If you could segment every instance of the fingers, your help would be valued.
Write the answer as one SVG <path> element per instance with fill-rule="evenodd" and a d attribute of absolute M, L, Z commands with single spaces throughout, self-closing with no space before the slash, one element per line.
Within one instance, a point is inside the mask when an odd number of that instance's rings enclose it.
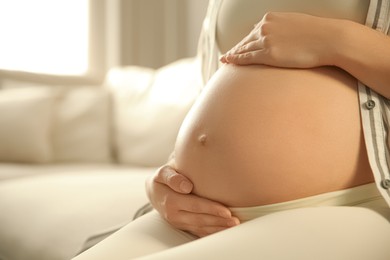
<path fill-rule="evenodd" d="M 204 214 L 198 214 L 191 212 L 184 211 L 180 211 L 179 213 L 175 215 L 173 219 L 169 219 L 168 222 L 179 229 L 187 231 L 197 236 L 202 237 L 239 225 L 240 221 L 235 217 L 226 218 L 212 215 Z"/>
<path fill-rule="evenodd" d="M 264 23 L 262 19 L 259 23 L 255 24 L 254 23 L 254 27 L 247 36 L 246 36 L 230 50 L 229 49 L 228 53 L 236 53 L 241 47 L 245 46 L 250 43 L 255 42 L 262 38 L 262 27 Z"/>
<path fill-rule="evenodd" d="M 234 52 L 230 53 L 231 54 L 241 54 L 254 51 L 263 49 L 263 45 L 261 41 L 260 40 L 257 40 L 249 42 L 248 43 L 244 45 L 239 48 Z"/>
<path fill-rule="evenodd" d="M 250 64 L 261 63 L 258 58 L 255 54 L 264 49 L 264 42 L 266 37 L 264 37 L 264 27 L 265 22 L 263 18 L 259 23 L 255 24 L 251 32 L 242 40 L 231 49 L 224 55 L 219 59 L 223 63 L 233 63 L 239 65 L 246 65 Z M 256 58 L 257 60 L 253 59 Z"/>
<path fill-rule="evenodd" d="M 196 215 L 184 212 L 180 215 L 181 221 L 176 225 L 181 227 L 179 229 L 187 231 L 197 236 L 202 237 L 224 230 L 235 226 L 239 224 L 239 220 L 236 218 L 227 219 L 206 215 Z"/>
<path fill-rule="evenodd" d="M 224 58 L 225 63 L 232 63 L 238 65 L 262 64 L 266 64 L 265 58 L 266 58 L 264 54 L 266 50 L 255 50 L 257 51 L 252 51 L 244 53 L 226 55 Z"/>
<path fill-rule="evenodd" d="M 224 63 L 233 63 L 239 65 L 249 64 L 254 63 L 254 59 L 252 58 L 256 57 L 257 51 L 262 50 L 263 50 L 263 45 L 260 40 L 257 40 L 249 42 L 248 43 L 233 50 L 233 49 L 221 57 L 220 61 Z"/>
<path fill-rule="evenodd" d="M 231 213 L 229 209 L 223 205 L 217 202 L 193 195 L 190 195 L 185 197 L 186 203 L 181 204 L 184 206 L 180 210 L 199 214 L 204 214 L 226 218 L 228 219 L 232 217 Z"/>
<path fill-rule="evenodd" d="M 232 217 L 231 213 L 229 209 L 223 205 L 217 202 L 191 194 L 179 194 L 174 192 L 170 192 L 168 188 L 163 190 L 162 195 L 164 195 L 161 203 L 166 212 L 165 215 L 169 215 L 167 217 L 168 219 L 170 214 L 172 216 L 179 212 L 188 212 L 196 214 L 201 214 L 210 215 L 227 219 Z"/>
<path fill-rule="evenodd" d="M 223 59 L 227 56 L 240 53 L 247 52 L 256 48 L 256 47 L 258 40 L 256 37 L 252 37 L 252 34 L 251 34 L 246 37 L 239 43 L 236 45 L 220 58 L 223 63 L 224 61 Z"/>
<path fill-rule="evenodd" d="M 261 34 L 261 30 L 260 32 L 261 27 L 258 26 L 260 25 L 255 25 L 251 32 L 245 37 L 228 52 L 230 52 L 234 53 L 243 46 L 247 45 L 248 43 L 253 42 L 259 39 Z"/>
<path fill-rule="evenodd" d="M 173 190 L 180 193 L 187 194 L 191 192 L 193 188 L 193 185 L 191 181 L 183 175 L 182 175 L 177 172 L 171 167 L 167 165 L 165 165 L 158 170 L 154 178 L 154 181 L 157 182 L 164 184 L 168 186 Z"/>
<path fill-rule="evenodd" d="M 232 216 L 230 210 L 225 206 L 219 203 L 196 195 L 191 193 L 193 186 L 192 182 L 186 177 L 175 171 L 175 169 L 167 165 L 160 168 L 150 180 L 149 189 L 149 197 L 154 207 L 162 216 L 169 223 L 176 228 L 187 231 L 197 236 L 202 237 L 237 225 L 241 222 L 237 218 Z"/>
<path fill-rule="evenodd" d="M 230 210 L 224 206 L 222 204 L 190 194 L 182 195 L 184 194 L 170 194 L 173 196 L 166 196 L 163 205 L 164 210 L 162 215 L 170 224 L 176 228 L 187 231 L 195 235 L 202 237 L 240 224 L 240 222 L 236 217 L 232 216 Z"/>
<path fill-rule="evenodd" d="M 182 211 L 176 217 L 172 219 L 167 219 L 170 223 L 180 228 L 181 229 L 186 230 L 190 229 L 194 231 L 198 228 L 203 229 L 207 227 L 209 229 L 212 227 L 222 227 L 227 228 L 235 226 L 240 223 L 238 219 L 234 217 L 230 218 L 229 219 L 210 215 L 204 214 L 195 214 L 190 212 Z"/>
<path fill-rule="evenodd" d="M 246 41 L 244 44 L 240 43 L 230 50 L 219 59 L 223 63 L 233 63 L 239 65 L 253 64 L 255 60 L 252 58 L 259 57 L 255 56 L 261 52 L 258 52 L 264 50 L 264 45 L 262 39 L 256 38 L 254 38 L 250 41 Z"/>

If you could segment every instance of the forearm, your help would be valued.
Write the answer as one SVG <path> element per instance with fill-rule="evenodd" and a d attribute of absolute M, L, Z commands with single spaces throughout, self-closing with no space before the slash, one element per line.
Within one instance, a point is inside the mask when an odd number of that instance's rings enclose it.
<path fill-rule="evenodd" d="M 390 98 L 390 37 L 385 35 L 370 28 L 350 21 L 342 21 L 342 26 L 339 26 L 339 34 L 333 37 L 337 40 L 333 43 L 337 44 L 337 48 L 333 48 L 334 52 L 332 56 L 332 64 L 345 70 L 366 85 L 385 97 Z"/>

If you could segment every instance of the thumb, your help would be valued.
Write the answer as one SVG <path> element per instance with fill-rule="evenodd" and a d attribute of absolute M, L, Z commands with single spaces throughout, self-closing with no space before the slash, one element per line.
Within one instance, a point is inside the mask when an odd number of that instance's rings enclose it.
<path fill-rule="evenodd" d="M 158 170 L 154 178 L 154 181 L 168 186 L 169 187 L 173 190 L 180 193 L 185 194 L 191 193 L 191 192 L 193 188 L 193 184 L 188 178 L 183 175 L 179 173 L 174 169 L 170 166 L 166 165 L 158 169 Z"/>

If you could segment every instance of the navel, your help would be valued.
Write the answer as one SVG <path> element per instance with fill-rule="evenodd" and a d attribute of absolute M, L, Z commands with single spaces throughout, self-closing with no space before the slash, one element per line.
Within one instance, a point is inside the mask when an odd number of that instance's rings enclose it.
<path fill-rule="evenodd" d="M 201 134 L 198 138 L 198 142 L 202 145 L 206 145 L 207 137 L 207 135 L 205 134 Z"/>

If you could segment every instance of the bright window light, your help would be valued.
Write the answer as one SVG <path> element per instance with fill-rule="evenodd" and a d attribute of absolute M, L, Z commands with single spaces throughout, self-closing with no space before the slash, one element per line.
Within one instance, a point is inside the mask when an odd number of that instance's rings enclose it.
<path fill-rule="evenodd" d="M 88 69 L 89 25 L 89 0 L 0 0 L 0 69 L 6 70 L 21 71 L 44 74 L 67 75 L 81 75 L 86 73 Z"/>

